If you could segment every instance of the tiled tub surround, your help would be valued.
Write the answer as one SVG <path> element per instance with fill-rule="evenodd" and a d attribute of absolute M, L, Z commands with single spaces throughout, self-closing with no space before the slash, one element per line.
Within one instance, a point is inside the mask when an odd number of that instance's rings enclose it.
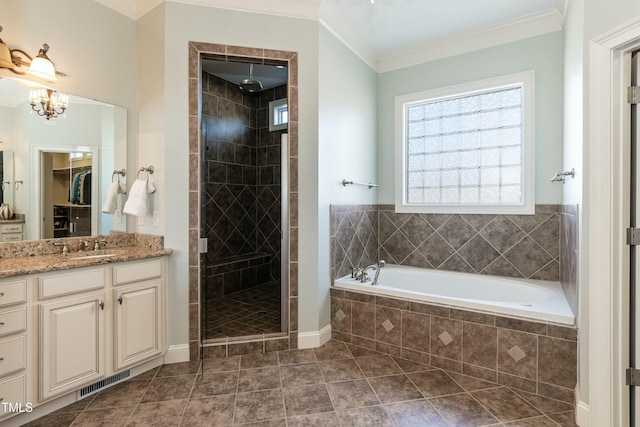
<path fill-rule="evenodd" d="M 575 314 L 577 310 L 577 282 L 576 278 L 577 252 L 576 232 L 577 218 L 575 206 L 545 205 L 536 205 L 535 215 L 477 215 L 417 214 L 395 213 L 393 205 L 331 205 L 331 246 L 332 256 L 331 277 L 336 278 L 349 274 L 351 266 L 366 266 L 381 259 L 394 264 L 509 277 L 561 281 L 568 301 Z"/>
<path fill-rule="evenodd" d="M 573 388 L 576 382 L 577 350 L 577 329 L 548 323 L 519 320 L 501 316 L 361 293 L 331 289 L 331 318 L 333 338 L 393 355 L 397 355 L 449 370 L 488 380 L 563 401 L 573 402 Z M 535 215 L 475 215 L 397 214 L 390 205 L 331 206 L 332 279 L 348 275 L 350 266 L 365 266 L 382 259 L 395 264 L 501 276 L 562 281 L 564 292 L 574 312 L 577 290 L 575 275 L 577 257 L 575 239 L 577 223 L 574 206 L 537 205 Z"/>
<path fill-rule="evenodd" d="M 463 310 L 452 307 L 440 306 L 335 289 L 331 289 L 331 321 L 333 338 L 350 344 L 418 362 L 453 372 L 500 384 L 530 393 L 573 404 L 577 372 L 577 329 L 548 323 L 527 321 L 495 315 Z"/>
<path fill-rule="evenodd" d="M 232 355 L 297 348 L 297 291 L 298 247 L 297 243 L 298 229 L 298 101 L 298 64 L 297 53 L 293 52 L 196 42 L 189 42 L 189 151 L 190 155 L 189 206 L 189 292 L 189 348 L 191 360 L 206 357 Z M 201 55 L 215 59 L 288 66 L 289 75 L 287 87 L 289 114 L 288 134 L 289 138 L 289 207 L 288 218 L 289 250 L 288 280 L 289 302 L 289 331 L 281 337 L 268 338 L 206 346 L 200 351 L 200 312 L 203 307 L 199 254 L 197 250 L 201 224 L 201 207 L 205 200 L 200 200 L 200 168 L 207 155 L 204 151 L 201 143 L 206 136 L 202 134 L 202 117 L 200 113 L 200 98 L 202 90 L 202 75 L 199 64 Z M 265 164 L 263 173 L 268 174 L 268 167 L 275 171 L 276 167 L 272 164 Z M 256 147 L 256 162 L 259 156 L 259 147 Z M 269 156 L 269 146 L 265 145 L 267 157 Z M 225 180 L 227 170 L 225 164 Z M 258 133 L 258 145 L 260 141 Z"/>
<path fill-rule="evenodd" d="M 578 213 L 576 205 L 562 205 L 560 213 L 560 282 L 568 302 L 574 313 L 577 314 L 578 300 L 578 281 L 577 277 L 578 253 L 578 234 L 577 230 L 578 220 Z"/>
<path fill-rule="evenodd" d="M 537 205 L 535 215 L 481 215 L 417 214 L 395 213 L 393 205 L 365 205 L 361 206 L 332 206 L 332 227 L 333 231 L 335 278 L 348 274 L 350 266 L 358 264 L 357 256 L 376 257 L 374 246 L 362 240 L 374 238 L 377 242 L 377 257 L 394 264 L 482 274 L 559 281 L 559 246 L 560 214 L 558 205 Z M 378 219 L 371 220 L 377 214 Z"/>

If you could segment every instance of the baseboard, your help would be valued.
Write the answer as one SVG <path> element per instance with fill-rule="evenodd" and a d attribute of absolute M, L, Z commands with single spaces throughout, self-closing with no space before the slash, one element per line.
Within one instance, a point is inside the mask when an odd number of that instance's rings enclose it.
<path fill-rule="evenodd" d="M 169 364 L 189 361 L 190 354 L 189 345 L 187 344 L 183 344 L 179 345 L 171 345 L 168 349 L 164 356 L 164 363 Z"/>
<path fill-rule="evenodd" d="M 330 340 L 331 336 L 331 325 L 329 324 L 320 330 L 312 332 L 302 332 L 298 333 L 298 349 L 312 348 L 316 348 L 321 346 Z"/>
<path fill-rule="evenodd" d="M 590 409 L 589 405 L 579 400 L 576 406 L 576 422 L 578 426 L 583 427 L 590 427 L 591 423 L 590 422 Z"/>

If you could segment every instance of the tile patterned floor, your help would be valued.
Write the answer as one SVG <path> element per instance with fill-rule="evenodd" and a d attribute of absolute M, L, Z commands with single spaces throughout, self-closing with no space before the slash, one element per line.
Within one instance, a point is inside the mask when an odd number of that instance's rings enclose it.
<path fill-rule="evenodd" d="M 223 338 L 277 333 L 281 332 L 280 303 L 280 285 L 274 282 L 250 288 L 222 297 L 206 300 L 206 339 L 219 339 Z"/>
<path fill-rule="evenodd" d="M 296 350 L 204 360 L 202 368 L 199 362 L 188 362 L 161 366 L 33 422 L 27 426 L 65 427 L 70 426 L 227 426 L 236 425 L 276 427 L 351 426 L 434 426 L 575 427 L 573 408 L 565 403 L 543 398 L 495 384 L 381 354 L 333 341 L 318 349 Z"/>

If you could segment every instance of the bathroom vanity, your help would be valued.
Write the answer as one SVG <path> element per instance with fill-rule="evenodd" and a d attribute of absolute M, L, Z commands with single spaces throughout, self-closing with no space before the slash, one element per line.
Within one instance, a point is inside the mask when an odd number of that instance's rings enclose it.
<path fill-rule="evenodd" d="M 13 404 L 1 406 L 0 420 L 38 406 L 82 389 L 79 396 L 118 380 L 118 376 L 126 378 L 130 369 L 150 362 L 159 365 L 166 350 L 166 314 L 167 256 L 171 251 L 145 246 L 124 246 L 80 253 L 73 251 L 64 256 L 60 253 L 28 257 L 0 258 L 0 400 Z"/>

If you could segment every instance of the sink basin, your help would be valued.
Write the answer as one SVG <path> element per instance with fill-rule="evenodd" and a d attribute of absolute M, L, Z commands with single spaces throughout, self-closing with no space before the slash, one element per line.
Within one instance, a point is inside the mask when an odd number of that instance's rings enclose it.
<path fill-rule="evenodd" d="M 113 253 L 109 253 L 105 254 L 97 254 L 85 255 L 70 257 L 66 259 L 73 260 L 94 259 L 105 258 L 117 255 Z"/>

